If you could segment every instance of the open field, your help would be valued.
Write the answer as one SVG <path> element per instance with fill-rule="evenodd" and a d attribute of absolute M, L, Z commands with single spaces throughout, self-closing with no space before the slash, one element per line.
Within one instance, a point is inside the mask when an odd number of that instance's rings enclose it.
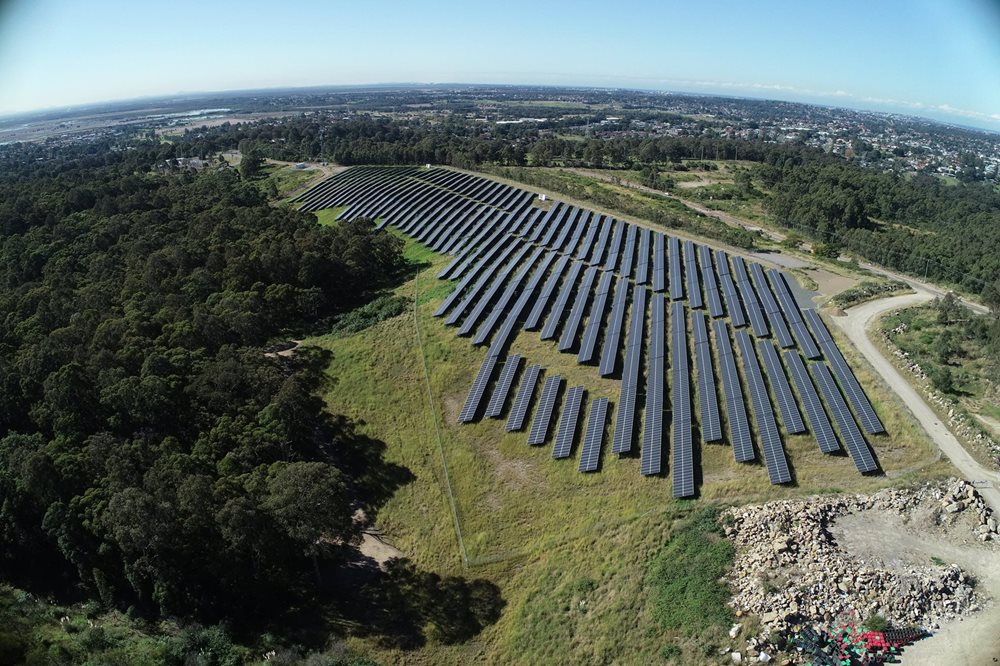
<path fill-rule="evenodd" d="M 448 289 L 433 277 L 449 260 L 408 240 L 407 256 L 425 267 L 396 291 L 415 299 L 416 309 L 355 335 L 318 337 L 308 341 L 333 352 L 330 374 L 337 380 L 325 396 L 331 409 L 358 419 L 364 432 L 388 443 L 387 459 L 410 468 L 416 479 L 397 493 L 382 510 L 377 521 L 391 543 L 423 567 L 443 573 L 462 571 L 463 561 L 447 495 L 451 487 L 471 575 L 488 578 L 500 586 L 507 605 L 499 622 L 470 644 L 459 646 L 429 645 L 418 654 L 385 651 L 359 640 L 354 643 L 387 661 L 434 663 L 588 663 L 607 661 L 630 663 L 656 659 L 665 645 L 679 645 L 685 663 L 713 663 L 683 631 L 664 630 L 653 619 L 648 580 L 650 561 L 667 542 L 676 520 L 695 505 L 741 503 L 824 492 L 866 490 L 954 472 L 935 457 L 922 434 L 889 393 L 874 383 L 863 367 L 858 373 L 891 433 L 872 441 L 887 477 L 858 476 L 847 457 L 823 457 L 810 437 L 788 437 L 784 443 L 794 466 L 797 483 L 790 487 L 769 486 L 763 466 L 736 465 L 728 447 L 698 444 L 705 481 L 699 501 L 674 501 L 666 478 L 640 478 L 637 459 L 617 459 L 606 451 L 599 474 L 583 475 L 576 471 L 576 460 L 552 461 L 549 449 L 527 447 L 524 433 L 504 434 L 501 420 L 461 426 L 454 421 L 483 354 L 432 315 Z M 521 335 L 514 345 L 539 363 L 589 387 L 593 395 L 617 399 L 616 387 L 532 335 Z M 845 350 L 853 367 L 859 369 L 856 356 Z M 442 453 L 451 483 L 445 482 Z"/>

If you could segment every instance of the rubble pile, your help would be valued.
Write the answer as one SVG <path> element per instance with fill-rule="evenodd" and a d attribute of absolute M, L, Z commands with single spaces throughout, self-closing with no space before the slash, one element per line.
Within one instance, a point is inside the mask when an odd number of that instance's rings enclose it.
<path fill-rule="evenodd" d="M 944 485 L 929 485 L 914 489 L 887 489 L 870 496 L 823 497 L 732 508 L 725 515 L 727 536 L 737 545 L 737 558 L 727 579 L 734 593 L 731 603 L 739 615 L 758 615 L 765 630 L 762 636 L 785 631 L 794 626 L 813 623 L 830 626 L 836 619 L 850 616 L 862 619 L 878 613 L 894 626 L 918 626 L 936 628 L 939 622 L 979 608 L 973 583 L 958 566 L 912 566 L 903 571 L 889 569 L 880 562 L 862 560 L 840 549 L 828 528 L 841 515 L 872 510 L 883 510 L 906 516 L 919 507 L 928 509 L 936 522 L 963 530 L 967 521 L 974 525 L 971 536 L 981 541 L 998 540 L 997 521 L 973 485 L 961 480 Z"/>

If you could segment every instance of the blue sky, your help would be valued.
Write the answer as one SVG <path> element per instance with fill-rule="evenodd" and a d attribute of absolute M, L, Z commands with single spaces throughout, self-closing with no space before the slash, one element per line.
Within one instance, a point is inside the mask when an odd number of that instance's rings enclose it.
<path fill-rule="evenodd" d="M 677 2 L 537 2 L 366 1 L 290 2 L 154 0 L 111 1 L 15 0 L 0 3 L 0 113 L 152 95 L 267 87 L 392 82 L 517 83 L 631 87 L 761 97 L 903 112 L 1000 130 L 1000 0 L 861 0 L 762 2 L 706 0 Z"/>

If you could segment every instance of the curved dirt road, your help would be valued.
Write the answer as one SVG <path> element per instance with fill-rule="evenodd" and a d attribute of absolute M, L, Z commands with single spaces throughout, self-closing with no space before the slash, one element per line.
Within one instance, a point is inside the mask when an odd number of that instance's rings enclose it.
<path fill-rule="evenodd" d="M 868 302 L 849 309 L 846 316 L 829 318 L 843 331 L 879 374 L 902 400 L 935 443 L 965 478 L 973 482 L 986 481 L 986 485 L 980 484 L 978 490 L 996 511 L 1000 511 L 1000 475 L 984 467 L 973 458 L 917 392 L 889 360 L 885 358 L 868 336 L 867 329 L 873 319 L 884 312 L 915 305 L 931 300 L 934 296 L 924 290 L 914 293 Z"/>

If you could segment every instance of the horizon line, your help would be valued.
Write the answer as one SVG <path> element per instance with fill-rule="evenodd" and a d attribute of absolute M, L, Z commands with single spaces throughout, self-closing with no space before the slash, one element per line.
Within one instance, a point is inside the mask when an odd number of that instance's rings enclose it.
<path fill-rule="evenodd" d="M 282 91 L 408 87 L 449 87 L 486 88 L 493 87 L 606 91 L 614 90 L 647 93 L 681 95 L 725 99 L 752 100 L 790 104 L 856 112 L 865 112 L 883 116 L 907 118 L 967 130 L 978 131 L 1000 135 L 1000 127 L 996 128 L 965 124 L 910 112 L 885 110 L 864 106 L 851 107 L 814 101 L 793 100 L 776 98 L 678 89 L 630 87 L 626 85 L 585 85 L 565 84 L 460 82 L 456 81 L 387 81 L 381 82 L 279 86 L 269 86 L 258 88 L 231 88 L 184 91 L 52 106 L 12 112 L 0 112 L 0 121 L 64 112 L 69 113 L 104 106 L 124 105 L 141 102 L 176 101 L 185 98 L 210 98 L 217 95 L 247 93 L 276 93 Z M 962 114 L 939 110 L 941 114 L 974 120 Z"/>

